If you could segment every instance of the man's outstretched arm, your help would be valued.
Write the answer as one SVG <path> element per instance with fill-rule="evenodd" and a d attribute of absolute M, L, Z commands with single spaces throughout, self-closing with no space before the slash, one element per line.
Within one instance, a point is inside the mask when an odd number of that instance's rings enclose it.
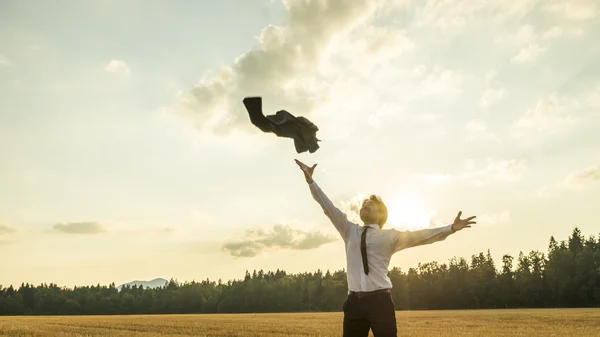
<path fill-rule="evenodd" d="M 465 219 L 460 219 L 462 212 L 461 210 L 454 220 L 453 224 L 437 228 L 412 231 L 400 231 L 394 230 L 393 247 L 393 251 L 394 253 L 407 248 L 423 245 L 445 240 L 450 235 L 465 228 L 471 228 L 470 224 L 475 224 L 476 222 L 472 221 L 476 216 L 472 216 Z"/>
<path fill-rule="evenodd" d="M 309 186 L 313 199 L 317 201 L 323 210 L 326 216 L 329 218 L 344 240 L 346 239 L 348 231 L 352 224 L 347 218 L 346 214 L 342 212 L 339 208 L 335 206 L 332 202 L 313 179 L 312 175 L 317 164 L 310 167 L 295 159 L 296 162 L 303 172 L 307 183 Z"/>

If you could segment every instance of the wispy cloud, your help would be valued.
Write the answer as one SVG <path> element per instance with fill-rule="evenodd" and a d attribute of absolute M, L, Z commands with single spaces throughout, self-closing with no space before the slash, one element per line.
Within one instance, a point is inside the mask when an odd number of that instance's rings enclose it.
<path fill-rule="evenodd" d="M 103 224 L 96 222 L 69 222 L 65 223 L 57 223 L 52 226 L 52 230 L 56 232 L 70 234 L 97 234 L 101 233 L 106 232 L 106 228 Z"/>
<path fill-rule="evenodd" d="M 0 66 L 11 66 L 12 64 L 12 62 L 5 56 L 1 54 L 0 55 Z"/>
<path fill-rule="evenodd" d="M 424 96 L 432 96 L 454 98 L 463 92 L 464 74 L 461 70 L 447 69 L 439 66 L 429 67 L 421 67 L 423 74 L 421 82 L 421 94 Z"/>
<path fill-rule="evenodd" d="M 594 18 L 598 14 L 600 7 L 596 0 L 550 0 L 545 6 L 546 10 L 552 13 L 565 16 L 565 18 L 576 21 L 585 21 Z"/>
<path fill-rule="evenodd" d="M 573 38 L 581 36 L 583 34 L 583 30 L 580 28 L 572 28 L 570 29 L 559 26 L 554 26 L 543 33 L 542 38 L 546 40 L 556 39 L 563 38 Z"/>
<path fill-rule="evenodd" d="M 572 111 L 568 107 L 567 103 L 556 94 L 552 94 L 539 100 L 534 107 L 528 110 L 513 123 L 514 134 L 517 135 L 521 132 L 528 134 L 532 131 L 543 132 L 552 132 L 561 130 L 575 122 L 575 118 L 570 112 Z"/>
<path fill-rule="evenodd" d="M 7 226 L 5 225 L 1 225 L 0 223 L 0 235 L 5 235 L 15 233 L 16 231 L 15 229 Z"/>
<path fill-rule="evenodd" d="M 130 74 L 130 68 L 126 61 L 116 59 L 112 59 L 105 65 L 104 69 L 108 72 L 113 74 L 126 76 Z"/>
<path fill-rule="evenodd" d="M 479 158 L 481 159 L 470 159 L 465 162 L 462 168 L 453 172 L 446 172 L 442 173 L 438 172 L 428 173 L 417 175 L 422 179 L 428 182 L 433 183 L 458 182 L 479 185 L 498 183 L 508 183 L 517 181 L 521 179 L 528 169 L 525 161 L 517 158 L 511 159 Z"/>
<path fill-rule="evenodd" d="M 488 213 L 477 216 L 477 225 L 492 226 L 500 225 L 510 221 L 510 212 L 506 210 L 498 213 Z"/>
<path fill-rule="evenodd" d="M 265 251 L 273 249 L 278 250 L 284 249 L 301 250 L 305 250 L 318 248 L 323 245 L 337 240 L 337 237 L 316 231 L 307 231 L 295 229 L 288 225 L 275 225 L 271 231 L 266 231 L 262 229 L 257 229 L 247 230 L 243 239 L 237 240 L 231 240 L 224 243 L 221 249 L 228 252 L 233 256 L 238 257 L 253 257 L 258 255 Z"/>
<path fill-rule="evenodd" d="M 588 186 L 592 184 L 600 182 L 600 165 L 595 165 L 587 168 L 587 169 L 569 174 L 565 179 L 564 183 L 568 187 L 580 189 Z"/>
<path fill-rule="evenodd" d="M 538 45 L 537 43 L 531 43 L 524 47 L 514 56 L 510 60 L 512 64 L 516 64 L 518 65 L 531 63 L 535 61 L 537 57 L 547 50 L 547 47 Z"/>
<path fill-rule="evenodd" d="M 480 98 L 480 105 L 485 108 L 489 107 L 503 98 L 505 94 L 505 89 L 487 88 Z"/>

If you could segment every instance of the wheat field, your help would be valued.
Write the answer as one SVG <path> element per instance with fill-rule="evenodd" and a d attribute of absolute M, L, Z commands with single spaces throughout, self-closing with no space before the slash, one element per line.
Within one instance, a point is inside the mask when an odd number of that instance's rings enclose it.
<path fill-rule="evenodd" d="M 221 336 L 225 337 L 268 336 L 341 336 L 342 313 L 294 313 L 290 314 L 227 314 L 205 315 L 142 315 L 120 316 L 38 316 L 0 317 L 0 336 L 188 336 Z M 521 310 L 467 310 L 445 311 L 397 311 L 398 336 L 600 336 L 600 309 L 525 309 Z"/>

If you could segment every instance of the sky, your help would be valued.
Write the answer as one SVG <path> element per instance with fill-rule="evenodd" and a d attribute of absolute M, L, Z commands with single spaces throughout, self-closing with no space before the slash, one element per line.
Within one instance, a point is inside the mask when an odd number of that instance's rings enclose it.
<path fill-rule="evenodd" d="M 366 194 L 379 194 L 389 207 L 388 229 L 415 230 L 450 224 L 458 212 L 477 217 L 477 224 L 436 243 L 395 253 L 390 265 L 406 270 L 423 262 L 447 263 L 453 256 L 467 258 L 489 249 L 499 269 L 502 255 L 546 249 L 551 235 L 564 241 L 577 226 L 585 236 L 599 234 L 597 207 L 600 197 L 600 47 L 596 40 L 600 25 L 600 5 L 594 0 L 471 0 L 347 0 L 95 1 L 28 2 L 7 0 L 0 4 L 0 285 L 54 283 L 64 286 L 122 283 L 159 277 L 181 281 L 241 279 L 246 271 L 283 269 L 291 273 L 345 268 L 344 243 L 311 195 L 294 158 L 317 167 L 313 177 L 334 203 L 356 221 L 356 205 Z M 247 96 L 262 96 L 266 115 L 282 109 L 309 119 L 318 126 L 319 151 L 296 153 L 292 140 L 261 132 L 250 123 L 241 100 Z"/>

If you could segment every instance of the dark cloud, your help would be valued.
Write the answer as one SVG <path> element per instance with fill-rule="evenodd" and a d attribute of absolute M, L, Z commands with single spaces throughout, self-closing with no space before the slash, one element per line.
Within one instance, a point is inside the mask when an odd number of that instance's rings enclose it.
<path fill-rule="evenodd" d="M 323 245 L 337 240 L 336 236 L 327 235 L 317 231 L 305 231 L 294 229 L 289 226 L 279 225 L 275 225 L 270 232 L 260 229 L 247 230 L 242 240 L 234 240 L 227 242 L 222 246 L 222 250 L 229 252 L 232 256 L 239 257 L 253 257 L 268 249 L 282 249 L 305 250 L 317 248 Z"/>
<path fill-rule="evenodd" d="M 16 232 L 16 230 L 10 227 L 4 225 L 0 225 L 0 235 L 4 235 L 14 233 Z"/>
<path fill-rule="evenodd" d="M 52 229 L 57 232 L 72 234 L 97 234 L 105 232 L 106 230 L 102 224 L 95 222 L 70 222 L 68 223 L 58 223 L 52 226 Z"/>

